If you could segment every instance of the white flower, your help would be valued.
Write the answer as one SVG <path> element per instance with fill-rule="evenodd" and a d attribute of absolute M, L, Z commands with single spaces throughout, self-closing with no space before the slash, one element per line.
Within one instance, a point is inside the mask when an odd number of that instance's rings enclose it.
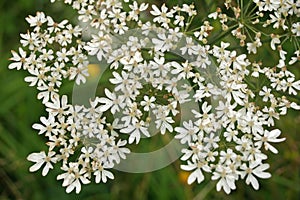
<path fill-rule="evenodd" d="M 31 27 L 35 27 L 35 29 L 33 30 L 39 31 L 41 26 L 43 26 L 41 25 L 47 22 L 47 19 L 44 13 L 42 12 L 38 12 L 37 11 L 36 16 L 31 16 L 30 14 L 30 16 L 26 18 L 26 20 L 30 25 Z"/>
<path fill-rule="evenodd" d="M 233 163 L 237 156 L 232 149 L 231 150 L 230 148 L 226 150 L 226 152 L 222 150 L 221 152 L 220 150 L 220 158 L 219 163 L 223 163 L 221 164 L 225 163 L 227 165 L 231 164 L 232 163 Z"/>
<path fill-rule="evenodd" d="M 267 172 L 264 172 L 265 170 L 269 168 L 269 164 L 263 164 L 259 162 L 250 162 L 249 167 L 244 163 L 240 168 L 240 169 L 244 170 L 240 172 L 241 174 L 241 178 L 245 178 L 246 175 L 246 184 L 251 184 L 255 190 L 258 190 L 259 188 L 259 184 L 255 176 L 259 177 L 260 178 L 266 179 L 271 177 L 271 174 Z"/>
<path fill-rule="evenodd" d="M 186 54 L 191 55 L 198 53 L 196 51 L 197 47 L 194 42 L 193 38 L 191 37 L 186 37 L 185 45 L 181 48 L 180 49 L 182 54 L 188 53 Z"/>
<path fill-rule="evenodd" d="M 118 154 L 117 156 L 113 148 L 105 141 L 113 139 L 108 136 L 109 135 L 104 134 L 102 138 L 98 138 L 101 142 L 96 147 L 93 156 L 95 157 L 94 160 L 96 160 L 98 162 L 105 163 L 109 163 L 113 164 L 118 158 Z M 99 135 L 101 135 L 100 133 Z"/>
<path fill-rule="evenodd" d="M 115 88 L 115 91 L 119 91 L 119 90 L 123 91 L 126 90 L 127 87 L 131 84 L 132 84 L 132 82 L 129 78 L 129 74 L 128 74 L 124 71 L 121 72 L 122 77 L 121 75 L 120 77 L 120 74 L 114 71 L 112 74 L 113 74 L 114 78 L 109 79 L 112 84 L 117 85 Z"/>
<path fill-rule="evenodd" d="M 265 107 L 264 107 L 262 111 L 267 114 L 264 115 L 264 117 L 267 121 L 267 125 L 270 126 L 274 126 L 274 118 L 278 120 L 279 120 L 279 113 L 277 112 L 276 111 L 274 108 L 270 107 L 271 108 Z"/>
<path fill-rule="evenodd" d="M 45 104 L 47 108 L 46 110 L 51 113 L 53 114 L 53 116 L 59 115 L 63 115 L 66 111 L 67 114 L 67 111 L 70 106 L 68 103 L 67 96 L 65 95 L 63 95 L 60 101 L 59 96 L 55 96 L 53 99 L 53 104 L 52 102 L 48 102 Z"/>
<path fill-rule="evenodd" d="M 140 139 L 141 133 L 146 136 L 149 137 L 150 137 L 150 135 L 148 131 L 143 122 L 136 122 L 132 125 L 128 125 L 127 127 L 120 130 L 123 134 L 124 133 L 130 134 L 129 139 L 129 144 L 133 143 L 135 140 L 137 145 L 138 144 Z"/>
<path fill-rule="evenodd" d="M 275 44 L 280 44 L 281 42 L 278 35 L 274 36 L 273 36 L 270 44 L 272 49 L 272 50 L 276 50 L 276 48 Z"/>
<path fill-rule="evenodd" d="M 84 168 L 79 169 L 79 164 L 77 163 L 71 162 L 70 161 L 69 166 L 64 165 L 61 169 L 67 172 L 57 176 L 57 180 L 63 179 L 64 180 L 62 186 L 67 187 L 66 190 L 67 193 L 69 193 L 75 189 L 77 194 L 81 191 L 81 183 L 86 184 L 90 183 L 90 180 L 88 180 L 87 176 L 86 172 L 87 173 L 86 169 Z"/>
<path fill-rule="evenodd" d="M 223 189 L 228 195 L 232 190 L 236 189 L 235 182 L 235 177 L 232 171 L 229 167 L 226 167 L 222 165 L 217 165 L 216 169 L 217 170 L 213 172 L 213 176 L 210 178 L 213 180 L 219 180 L 216 186 L 217 191 L 220 191 L 223 187 Z"/>
<path fill-rule="evenodd" d="M 14 57 L 10 58 L 11 61 L 15 61 L 8 66 L 9 69 L 14 69 L 15 67 L 18 71 L 19 70 L 23 67 L 24 69 L 24 66 L 27 62 L 26 54 L 26 50 L 25 52 L 20 46 L 19 49 L 19 54 L 16 52 L 12 50 L 11 52 L 13 56 Z"/>
<path fill-rule="evenodd" d="M 243 137 L 237 139 L 237 141 L 235 141 L 237 145 L 235 147 L 236 150 L 242 153 L 246 151 L 248 151 L 252 148 L 251 147 L 253 144 L 252 140 L 251 140 L 244 135 L 245 136 L 241 136 Z"/>
<path fill-rule="evenodd" d="M 228 85 L 226 85 L 226 88 L 228 92 L 225 97 L 226 97 L 228 102 L 231 102 L 233 96 L 233 100 L 240 105 L 244 105 L 244 100 L 246 95 L 243 92 L 243 88 L 245 88 L 245 84 L 238 84 L 235 82 L 231 82 L 233 83 L 228 83 Z M 221 85 L 223 83 L 222 81 Z"/>
<path fill-rule="evenodd" d="M 267 86 L 263 86 L 262 90 L 259 91 L 259 95 L 262 96 L 263 96 L 263 101 L 266 102 L 270 99 L 268 98 L 272 99 L 274 96 L 275 95 L 271 94 L 271 89 L 266 87 Z"/>
<path fill-rule="evenodd" d="M 167 28 L 168 26 L 169 21 L 168 18 L 172 18 L 173 17 L 173 13 L 172 12 L 168 12 L 168 8 L 167 8 L 164 3 L 161 7 L 161 11 L 156 5 L 152 5 L 152 10 L 149 12 L 154 16 L 156 17 L 153 20 L 153 22 L 157 22 L 162 24 L 163 27 Z"/>
<path fill-rule="evenodd" d="M 233 139 L 233 141 L 237 141 L 238 137 L 237 139 L 238 132 L 237 130 L 233 130 L 230 128 L 229 127 L 226 131 L 225 133 L 224 131 L 224 136 L 226 139 L 226 141 L 231 142 Z"/>
<path fill-rule="evenodd" d="M 171 65 L 171 66 L 175 68 L 170 72 L 175 75 L 176 75 L 179 80 L 182 79 L 190 78 L 194 76 L 194 73 L 192 71 L 193 68 L 192 68 L 191 64 L 187 61 L 185 62 L 181 64 L 180 64 L 176 62 L 172 62 Z"/>
<path fill-rule="evenodd" d="M 153 41 L 155 51 L 159 51 L 163 52 L 170 51 L 174 46 L 174 39 L 173 41 L 172 35 L 165 36 L 167 35 L 165 33 L 161 33 L 156 36 L 159 38 L 152 38 L 152 43 Z"/>
<path fill-rule="evenodd" d="M 177 24 L 182 27 L 183 27 L 185 23 L 184 22 L 185 18 L 183 17 L 185 16 L 177 15 L 176 14 L 174 24 L 177 25 Z"/>
<path fill-rule="evenodd" d="M 163 57 L 159 57 L 161 58 L 154 57 L 154 61 L 150 61 L 150 65 L 153 71 L 153 75 L 155 75 L 157 77 L 161 76 L 162 77 L 166 77 L 167 74 L 170 70 L 170 65 L 169 63 L 165 63 L 165 58 Z"/>
<path fill-rule="evenodd" d="M 107 111 L 109 109 L 112 114 L 116 114 L 115 113 L 120 111 L 120 108 L 124 108 L 125 104 L 124 103 L 124 96 L 120 95 L 117 96 L 115 93 L 111 92 L 106 88 L 105 88 L 104 92 L 108 98 L 103 97 L 99 98 L 96 99 L 96 101 L 105 105 L 100 105 L 100 111 L 103 112 Z"/>
<path fill-rule="evenodd" d="M 219 146 L 218 143 L 220 140 L 219 136 L 215 136 L 215 135 L 214 133 L 210 133 L 209 137 L 204 137 L 203 141 L 206 143 L 207 143 L 206 146 L 207 148 L 211 148 L 211 147 L 215 149 L 216 148 Z"/>
<path fill-rule="evenodd" d="M 69 61 L 69 57 L 67 57 L 71 55 L 71 52 L 66 50 L 66 48 L 62 48 L 62 50 L 57 52 L 56 51 L 57 59 L 59 62 L 65 61 L 63 62 L 67 62 Z"/>
<path fill-rule="evenodd" d="M 208 167 L 207 162 L 203 161 L 197 161 L 193 163 L 189 161 L 188 160 L 188 165 L 181 165 L 181 169 L 188 171 L 195 170 L 189 175 L 188 180 L 188 184 L 191 184 L 197 180 L 198 183 L 201 183 L 205 178 L 202 172 L 202 170 L 207 171 L 205 172 L 210 172 L 211 170 L 209 166 Z"/>
<path fill-rule="evenodd" d="M 125 33 L 129 28 L 127 27 L 125 22 L 120 22 L 122 23 L 115 24 L 114 28 L 114 32 L 117 33 L 119 33 L 121 35 Z"/>
<path fill-rule="evenodd" d="M 197 10 L 196 12 L 194 4 L 189 4 L 191 5 L 187 4 L 183 4 L 181 10 L 182 12 L 186 12 L 189 16 L 192 16 L 197 14 Z"/>
<path fill-rule="evenodd" d="M 293 95 L 297 95 L 297 91 L 295 90 L 298 90 L 299 92 L 300 88 L 300 80 L 294 82 L 295 78 L 293 77 L 289 77 L 291 78 L 287 78 L 287 82 L 286 84 L 288 88 L 288 93 Z"/>
<path fill-rule="evenodd" d="M 279 29 L 277 28 L 282 27 L 284 31 L 285 30 L 289 27 L 285 25 L 285 18 L 283 18 L 282 14 L 278 12 L 275 12 L 273 16 L 273 14 L 270 14 L 270 16 L 271 20 L 270 18 L 271 23 L 275 23 L 273 24 L 273 28 Z"/>
<path fill-rule="evenodd" d="M 122 158 L 122 159 L 126 159 L 126 154 L 129 154 L 130 152 L 131 151 L 127 148 L 123 147 L 124 146 L 128 143 L 127 142 L 126 140 L 121 141 L 123 140 L 119 140 L 116 145 L 114 140 L 113 143 L 114 144 L 111 144 L 113 148 L 117 155 L 119 155 L 119 156 L 118 158 L 117 156 L 116 162 L 119 163 L 120 161 L 119 157 Z"/>
<path fill-rule="evenodd" d="M 155 106 L 155 103 L 152 102 L 155 102 L 156 98 L 153 96 L 152 95 L 149 99 L 149 96 L 145 95 L 144 98 L 145 99 L 141 101 L 141 106 L 144 106 L 144 111 L 149 111 L 151 107 L 152 110 Z"/>
<path fill-rule="evenodd" d="M 256 134 L 254 138 L 254 140 L 258 142 L 255 142 L 255 144 L 256 146 L 261 147 L 263 145 L 266 150 L 270 150 L 272 152 L 276 154 L 278 153 L 278 150 L 270 144 L 270 142 L 273 143 L 273 142 L 276 143 L 281 142 L 285 140 L 285 138 L 277 138 L 281 133 L 282 132 L 278 129 L 275 129 L 271 131 L 265 130 L 263 136 Z"/>
<path fill-rule="evenodd" d="M 298 50 L 294 52 L 295 56 L 292 57 L 288 64 L 291 65 L 292 65 L 298 61 L 300 60 L 300 51 Z"/>
<path fill-rule="evenodd" d="M 47 16 L 47 21 L 48 29 L 50 33 L 55 32 L 55 33 L 61 31 L 61 29 L 64 29 L 66 24 L 68 23 L 68 20 L 64 20 L 59 23 L 55 22 L 54 21 L 52 18 L 53 17 Z"/>
<path fill-rule="evenodd" d="M 53 83 L 49 83 L 48 87 L 47 85 L 42 85 L 36 88 L 42 92 L 38 92 L 37 99 L 42 99 L 42 103 L 45 104 L 50 101 L 48 100 L 51 99 L 51 100 L 57 97 L 58 96 L 57 91 L 58 93 L 58 89 L 54 88 L 54 84 Z"/>
<path fill-rule="evenodd" d="M 29 82 L 31 84 L 28 86 L 33 86 L 37 85 L 38 87 L 43 86 L 45 85 L 45 81 L 46 82 L 48 77 L 44 74 L 48 71 L 49 71 L 49 67 L 48 69 L 46 66 L 45 71 L 39 70 L 36 68 L 32 69 L 28 69 L 28 72 L 32 75 L 34 76 L 28 76 L 24 78 L 25 82 Z"/>
<path fill-rule="evenodd" d="M 46 164 L 42 171 L 42 175 L 45 176 L 46 176 L 49 171 L 49 169 L 53 169 L 53 167 L 52 163 L 56 163 L 57 162 L 57 158 L 53 156 L 56 154 L 56 153 L 52 151 L 49 151 L 47 156 L 44 151 L 39 152 L 41 153 L 32 153 L 27 157 L 27 161 L 28 160 L 32 162 L 36 162 L 35 163 L 34 165 L 30 167 L 29 171 L 32 172 L 37 171 L 45 162 Z"/>
<path fill-rule="evenodd" d="M 211 95 L 211 93 L 209 92 L 213 91 L 214 87 L 215 86 L 210 83 L 206 84 L 208 85 L 206 86 L 201 83 L 199 83 L 199 89 L 196 90 L 196 94 L 194 94 L 193 98 L 197 101 L 201 102 L 203 98 L 208 97 L 212 96 Z"/>
<path fill-rule="evenodd" d="M 45 61 L 52 60 L 54 58 L 53 54 L 53 50 L 52 49 L 48 50 L 46 49 L 42 49 L 42 53 L 41 58 Z"/>
<path fill-rule="evenodd" d="M 257 40 L 251 43 L 247 43 L 247 49 L 249 54 L 252 53 L 256 54 L 257 52 L 257 48 L 261 46 L 262 46 L 262 44 L 260 40 L 258 38 Z"/>
<path fill-rule="evenodd" d="M 293 33 L 297 36 L 300 36 L 300 22 L 296 22 L 298 23 L 293 23 L 292 26 L 292 31 L 291 29 L 292 33 Z"/>
<path fill-rule="evenodd" d="M 102 182 L 105 183 L 107 182 L 107 178 L 112 179 L 114 179 L 114 175 L 109 171 L 105 169 L 109 169 L 113 167 L 113 165 L 111 164 L 106 163 L 102 165 L 100 163 L 96 163 L 94 167 L 93 165 L 94 170 L 95 170 L 93 174 L 94 174 L 95 178 L 95 182 L 98 183 Z"/>
<path fill-rule="evenodd" d="M 84 49 L 88 51 L 89 55 L 96 55 L 97 53 L 97 59 L 100 61 L 107 56 L 106 52 L 111 50 L 111 47 L 109 46 L 111 42 L 111 40 L 110 36 L 106 35 L 103 31 L 99 31 L 98 34 L 99 35 L 92 35 L 92 39 L 90 43 L 89 41 L 84 47 Z"/>
<path fill-rule="evenodd" d="M 165 134 L 166 130 L 168 130 L 170 132 L 174 131 L 173 130 L 173 128 L 171 124 L 172 123 L 176 122 L 170 117 L 167 117 L 163 115 L 161 116 L 159 116 L 155 122 L 156 126 L 156 128 L 159 128 L 161 132 L 161 134 Z"/>
<path fill-rule="evenodd" d="M 212 18 L 212 19 L 216 20 L 218 16 L 218 13 L 216 12 L 212 12 L 214 13 L 210 13 L 208 16 L 208 18 Z"/>
<path fill-rule="evenodd" d="M 268 0 L 262 0 L 264 1 L 260 1 L 259 8 L 265 11 L 272 11 L 278 9 L 278 8 L 280 5 L 280 1 L 278 0 L 266 1 Z"/>
<path fill-rule="evenodd" d="M 217 118 L 221 118 L 221 117 L 225 120 L 230 113 L 233 112 L 234 108 L 238 105 L 235 103 L 232 105 L 229 104 L 231 103 L 227 101 L 224 103 L 223 101 L 219 101 L 219 103 L 217 107 L 215 108 L 217 111 L 216 110 Z"/>
<path fill-rule="evenodd" d="M 91 156 L 94 150 L 93 147 L 89 146 L 91 147 L 85 148 L 87 147 L 82 147 L 81 150 L 82 153 L 80 157 L 80 158 L 85 160 L 83 161 L 87 163 L 90 162 Z"/>
<path fill-rule="evenodd" d="M 28 46 L 29 50 L 35 50 L 37 48 L 41 47 L 40 44 L 41 46 L 40 42 L 41 42 L 39 38 L 38 39 L 38 35 L 34 33 L 29 33 L 29 32 L 25 34 L 20 34 L 21 38 L 20 42 L 24 48 L 25 47 Z"/>
<path fill-rule="evenodd" d="M 262 134 L 264 130 L 262 125 L 263 125 L 261 120 L 262 120 L 259 116 L 251 112 L 246 112 L 239 120 L 241 128 L 242 131 L 246 133 L 251 133 L 255 134 L 258 133 Z"/>
<path fill-rule="evenodd" d="M 55 120 L 54 116 L 50 114 L 47 120 L 45 117 L 40 117 L 40 122 L 41 120 L 42 124 L 36 124 L 38 123 L 33 124 L 32 128 L 39 130 L 39 133 L 37 134 L 44 134 L 49 137 L 50 136 L 53 134 L 56 135 L 58 134 L 58 129 L 55 128 L 58 124 Z"/>
<path fill-rule="evenodd" d="M 139 122 L 139 118 L 143 115 L 142 114 L 141 110 L 138 109 L 137 104 L 136 102 L 132 103 L 131 101 L 128 106 L 128 108 L 125 108 L 127 109 L 123 111 L 124 116 L 120 119 L 124 122 L 124 127 L 128 126 L 129 124 L 133 124 L 137 122 Z"/>
<path fill-rule="evenodd" d="M 88 70 L 88 62 L 86 61 L 82 64 L 80 64 L 76 67 L 71 67 L 69 71 L 70 75 L 69 79 L 71 80 L 75 79 L 75 83 L 78 85 L 80 85 L 81 82 L 84 83 L 86 82 L 86 77 L 90 76 L 89 75 Z M 76 76 L 76 80 L 75 78 Z"/>
<path fill-rule="evenodd" d="M 197 139 L 197 135 L 196 135 L 199 130 L 199 128 L 193 124 L 193 123 L 190 119 L 188 122 L 184 121 L 183 123 L 183 127 L 176 127 L 175 130 L 178 134 L 174 137 L 177 139 L 181 139 L 180 140 L 182 144 L 186 143 L 189 144 Z"/>
<path fill-rule="evenodd" d="M 129 17 L 135 20 L 136 21 L 140 20 L 139 19 L 139 16 L 140 12 L 141 12 L 147 9 L 148 8 L 148 4 L 144 3 L 140 4 L 142 5 L 137 5 L 139 4 L 135 1 L 132 2 L 134 3 L 129 5 L 129 6 L 132 11 L 129 12 Z"/>

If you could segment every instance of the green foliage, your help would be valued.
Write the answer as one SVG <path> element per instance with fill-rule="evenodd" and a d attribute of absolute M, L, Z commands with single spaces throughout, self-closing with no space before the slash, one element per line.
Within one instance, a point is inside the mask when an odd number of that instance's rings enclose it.
<path fill-rule="evenodd" d="M 28 170 L 30 164 L 26 159 L 27 155 L 33 151 L 37 151 L 45 148 L 43 138 L 38 136 L 36 131 L 31 128 L 32 124 L 38 121 L 43 112 L 42 104 L 35 99 L 36 91 L 23 81 L 25 74 L 7 70 L 10 54 L 10 49 L 16 49 L 19 41 L 19 33 L 26 32 L 27 27 L 24 19 L 28 14 L 33 14 L 38 10 L 42 10 L 58 20 L 65 17 L 71 19 L 74 15 L 73 11 L 64 7 L 59 3 L 51 4 L 43 0 L 25 0 L 5 1 L 1 0 L 0 6 L 0 103 L 0 199 L 29 199 L 33 200 L 46 199 L 83 199 L 87 200 L 98 199 L 156 199 L 160 200 L 171 199 L 265 199 L 300 199 L 300 134 L 299 130 L 300 122 L 299 112 L 289 112 L 289 115 L 277 122 L 277 126 L 281 128 L 286 141 L 277 146 L 279 150 L 279 155 L 270 155 L 272 178 L 261 181 L 261 189 L 255 192 L 251 187 L 247 187 L 244 182 L 239 181 L 237 185 L 238 190 L 234 192 L 229 196 L 222 192 L 216 192 L 214 188 L 215 182 L 207 181 L 199 185 L 187 185 L 183 180 L 186 176 L 179 168 L 181 163 L 178 161 L 167 167 L 158 171 L 144 174 L 131 174 L 115 171 L 115 179 L 107 184 L 92 184 L 84 186 L 80 194 L 66 194 L 65 189 L 61 187 L 61 183 L 56 180 L 58 169 L 51 170 L 47 177 L 42 177 L 40 172 L 32 174 Z M 142 152 L 157 148 L 157 144 L 146 142 L 138 151 Z M 209 4 L 204 3 L 202 13 L 211 8 Z M 270 58 L 270 52 L 263 52 L 261 58 Z M 296 69 L 298 77 L 300 68 Z M 178 1 L 168 1 L 174 4 Z"/>

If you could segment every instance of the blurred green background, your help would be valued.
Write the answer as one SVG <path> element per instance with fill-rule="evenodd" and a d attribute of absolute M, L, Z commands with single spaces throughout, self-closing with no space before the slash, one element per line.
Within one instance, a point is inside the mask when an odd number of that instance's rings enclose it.
<path fill-rule="evenodd" d="M 34 98 L 37 93 L 35 89 L 30 87 L 24 82 L 25 72 L 9 71 L 7 67 L 11 49 L 18 49 L 19 33 L 25 33 L 28 27 L 24 18 L 29 15 L 33 15 L 38 11 L 43 11 L 58 21 L 64 18 L 74 19 L 74 13 L 70 8 L 64 7 L 59 3 L 51 4 L 45 0 L 0 0 L 0 7 L 0 133 L 0 200 L 9 199 L 26 199 L 34 200 L 47 199 L 51 200 L 66 199 L 85 199 L 89 200 L 96 199 L 171 199 L 257 199 L 300 199 L 300 112 L 291 111 L 275 125 L 282 130 L 286 141 L 276 146 L 280 150 L 278 155 L 269 154 L 268 162 L 272 165 L 269 171 L 273 174 L 269 180 L 260 180 L 260 190 L 256 191 L 242 181 L 237 182 L 237 190 L 228 195 L 223 192 L 215 192 L 215 182 L 207 181 L 201 184 L 186 185 L 185 181 L 187 174 L 180 171 L 180 160 L 165 168 L 154 172 L 142 174 L 131 174 L 115 171 L 115 180 L 110 181 L 106 184 L 91 184 L 82 188 L 82 192 L 78 195 L 72 193 L 66 195 L 65 190 L 56 179 L 59 169 L 55 168 L 46 177 L 42 177 L 40 171 L 36 173 L 29 173 L 28 169 L 31 164 L 26 159 L 27 155 L 33 151 L 39 151 L 45 148 L 43 137 L 38 136 L 36 131 L 31 128 L 32 124 L 39 121 L 39 117 L 44 114 L 42 104 Z M 266 52 L 262 57 L 266 58 L 269 56 Z M 202 11 L 207 12 L 206 8 L 202 7 Z M 172 4 L 176 1 L 167 1 Z M 188 3 L 192 1 L 180 1 Z M 153 148 L 158 147 L 154 144 Z"/>

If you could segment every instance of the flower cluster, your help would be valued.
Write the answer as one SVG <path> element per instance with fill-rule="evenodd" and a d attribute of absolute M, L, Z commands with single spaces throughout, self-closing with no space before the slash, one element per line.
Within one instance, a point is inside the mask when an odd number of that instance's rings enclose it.
<path fill-rule="evenodd" d="M 103 0 L 88 0 L 80 1 L 65 0 L 65 4 L 70 4 L 78 13 L 81 27 L 71 25 L 65 20 L 59 23 L 41 12 L 26 19 L 34 31 L 21 35 L 19 53 L 12 51 L 10 69 L 27 70 L 30 75 L 24 79 L 39 90 L 38 97 L 45 106 L 49 116 L 40 118 L 41 123 L 37 123 L 32 126 L 47 138 L 48 152 L 33 153 L 28 156 L 29 161 L 36 162 L 29 170 L 34 172 L 43 166 L 42 175 L 46 175 L 55 163 L 61 163 L 62 174 L 58 175 L 57 179 L 62 179 L 67 192 L 74 190 L 78 193 L 81 189 L 81 184 L 88 184 L 93 180 L 97 183 L 106 181 L 115 177 L 110 170 L 131 152 L 126 146 L 127 142 L 138 144 L 142 136 L 151 137 L 149 128 L 152 123 L 162 134 L 173 133 L 175 138 L 187 146 L 182 149 L 183 170 L 192 171 L 187 181 L 190 185 L 196 181 L 200 183 L 205 180 L 204 172 L 211 175 L 211 180 L 217 180 L 216 189 L 229 193 L 236 188 L 235 181 L 243 179 L 255 189 L 259 188 L 258 178 L 268 178 L 272 175 L 264 170 L 269 168 L 267 161 L 267 151 L 279 153 L 272 143 L 282 142 L 286 138 L 279 138 L 281 131 L 273 128 L 275 120 L 286 114 L 288 108 L 300 109 L 299 105 L 285 96 L 296 96 L 300 88 L 300 82 L 287 67 L 299 61 L 299 48 L 300 24 L 295 20 L 300 14 L 300 3 L 292 1 L 236 1 L 225 1 L 223 13 L 221 7 L 209 14 L 200 24 L 195 22 L 198 14 L 195 5 L 184 4 L 169 8 L 164 4 L 160 7 L 135 1 Z M 70 104 L 66 95 L 59 91 L 63 79 L 75 80 L 76 84 L 85 83 L 88 72 L 88 57 L 96 57 L 98 61 L 105 61 L 110 65 L 111 77 L 107 85 L 113 85 L 104 89 L 104 95 L 90 100 L 90 107 Z M 267 66 L 258 58 L 248 55 L 257 53 L 263 46 L 262 38 L 270 38 L 269 45 L 273 51 L 279 51 L 279 59 L 275 66 Z M 189 120 L 178 122 L 178 116 L 182 115 L 181 108 L 187 102 L 193 102 L 197 105 L 189 111 Z M 221 24 L 223 35 L 214 37 L 216 22 Z M 294 43 L 293 51 L 283 50 L 290 40 Z M 264 32 L 257 30 L 258 25 L 264 27 L 273 26 Z M 230 33 L 234 42 L 222 41 Z M 128 134 L 128 140 L 120 140 L 120 134 Z M 237 39 L 239 48 L 233 51 Z M 90 32 L 88 36 L 82 37 L 83 32 Z M 281 29 L 289 33 L 282 34 Z M 145 15 L 151 18 L 146 20 Z"/>
<path fill-rule="evenodd" d="M 54 97 L 59 91 L 63 79 L 69 78 L 71 80 L 75 79 L 76 83 L 85 82 L 88 75 L 87 65 L 88 65 L 88 56 L 82 52 L 84 43 L 81 43 L 80 39 L 82 30 L 79 26 L 72 26 L 66 19 L 59 23 L 56 22 L 50 17 L 39 11 L 36 16 L 29 16 L 26 19 L 30 26 L 33 27 L 33 31 L 24 34 L 20 34 L 22 47 L 19 48 L 19 52 L 12 51 L 13 56 L 10 60 L 15 61 L 9 65 L 9 69 L 26 70 L 29 72 L 30 76 L 25 78 L 26 82 L 30 83 L 30 86 L 34 86 L 39 90 L 38 99 L 41 99 L 44 104 L 54 98 Z"/>
<path fill-rule="evenodd" d="M 42 174 L 44 176 L 48 173 L 49 169 L 53 168 L 52 163 L 62 162 L 62 170 L 67 172 L 56 177 L 59 179 L 64 179 L 63 186 L 67 186 L 66 191 L 69 192 L 75 189 L 77 194 L 81 189 L 81 182 L 84 184 L 90 183 L 90 177 L 94 174 L 96 183 L 102 182 L 106 182 L 107 178 L 114 179 L 113 174 L 106 169 L 113 168 L 115 163 L 119 163 L 121 158 L 125 159 L 127 154 L 131 151 L 123 146 L 128 142 L 122 139 L 117 140 L 118 134 L 115 130 L 118 126 L 117 120 L 111 124 L 106 122 L 106 118 L 102 116 L 99 105 L 97 108 L 97 101 L 91 101 L 89 109 L 82 106 L 77 106 L 68 105 L 67 100 L 67 96 L 63 95 L 61 101 L 57 95 L 54 102 L 47 102 L 46 106 L 49 114 L 48 118 L 41 117 L 41 124 L 34 124 L 32 128 L 39 130 L 39 134 L 44 134 L 48 140 L 47 144 L 49 148 L 48 156 L 43 152 L 30 154 L 27 159 L 35 163 L 30 169 L 31 172 L 37 170 L 45 163 Z M 80 155 L 75 162 L 70 160 L 78 148 L 80 151 Z"/>

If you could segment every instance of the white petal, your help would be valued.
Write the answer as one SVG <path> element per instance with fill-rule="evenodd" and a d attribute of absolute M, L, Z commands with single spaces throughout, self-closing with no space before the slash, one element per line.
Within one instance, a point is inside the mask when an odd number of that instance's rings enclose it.
<path fill-rule="evenodd" d="M 136 144 L 138 144 L 140 139 L 140 135 L 138 131 L 135 131 L 130 135 L 129 140 L 129 144 L 131 144 L 135 141 L 133 140 L 136 140 Z"/>
<path fill-rule="evenodd" d="M 42 176 L 46 176 L 48 173 L 50 168 L 51 170 L 53 168 L 52 164 L 48 162 L 47 164 L 46 162 L 46 164 L 42 171 Z"/>
<path fill-rule="evenodd" d="M 79 180 L 78 179 L 74 182 L 76 189 L 76 193 L 79 194 L 81 190 L 81 185 Z"/>
<path fill-rule="evenodd" d="M 74 184 L 70 184 L 66 189 L 66 193 L 69 193 L 74 190 L 75 187 Z"/>
<path fill-rule="evenodd" d="M 86 177 L 81 176 L 80 179 L 83 184 L 89 184 L 90 183 L 90 179 L 89 181 Z"/>
<path fill-rule="evenodd" d="M 36 124 L 38 123 L 32 125 L 32 127 L 33 129 L 40 130 L 44 129 L 44 126 L 40 124 Z"/>
<path fill-rule="evenodd" d="M 109 171 L 105 170 L 105 174 L 108 178 L 113 179 L 114 179 L 114 177 L 113 173 L 112 173 Z"/>
<path fill-rule="evenodd" d="M 27 156 L 27 160 L 31 161 L 32 162 L 39 162 L 45 158 L 46 156 L 45 152 L 40 152 L 38 153 L 31 153 L 31 154 Z"/>
<path fill-rule="evenodd" d="M 180 167 L 181 169 L 186 171 L 190 171 L 196 168 L 196 166 L 194 165 L 181 165 Z"/>
<path fill-rule="evenodd" d="M 96 171 L 94 172 L 95 178 L 95 182 L 98 183 L 100 182 L 101 178 L 101 172 L 100 171 Z"/>
<path fill-rule="evenodd" d="M 278 129 L 275 129 L 269 132 L 268 133 L 268 137 L 273 138 L 277 138 L 281 133 L 282 132 Z"/>
<path fill-rule="evenodd" d="M 196 180 L 196 176 L 193 174 L 194 172 L 190 174 L 187 181 L 188 184 L 191 184 Z"/>
<path fill-rule="evenodd" d="M 28 171 L 33 172 L 39 170 L 41 166 L 42 166 L 44 162 L 38 162 L 36 163 L 28 169 L 30 170 Z"/>
<path fill-rule="evenodd" d="M 254 189 L 257 190 L 259 189 L 259 184 L 256 178 L 251 174 L 249 174 L 247 178 L 247 180 L 248 178 L 250 182 Z"/>
<path fill-rule="evenodd" d="M 266 150 L 270 150 L 272 153 L 277 154 L 278 152 L 278 150 L 274 147 L 268 143 L 265 143 L 264 145 Z"/>
<path fill-rule="evenodd" d="M 7 67 L 10 69 L 12 69 L 17 68 L 15 69 L 20 70 L 22 66 L 22 63 L 21 62 L 17 62 L 16 63 L 12 63 Z"/>

